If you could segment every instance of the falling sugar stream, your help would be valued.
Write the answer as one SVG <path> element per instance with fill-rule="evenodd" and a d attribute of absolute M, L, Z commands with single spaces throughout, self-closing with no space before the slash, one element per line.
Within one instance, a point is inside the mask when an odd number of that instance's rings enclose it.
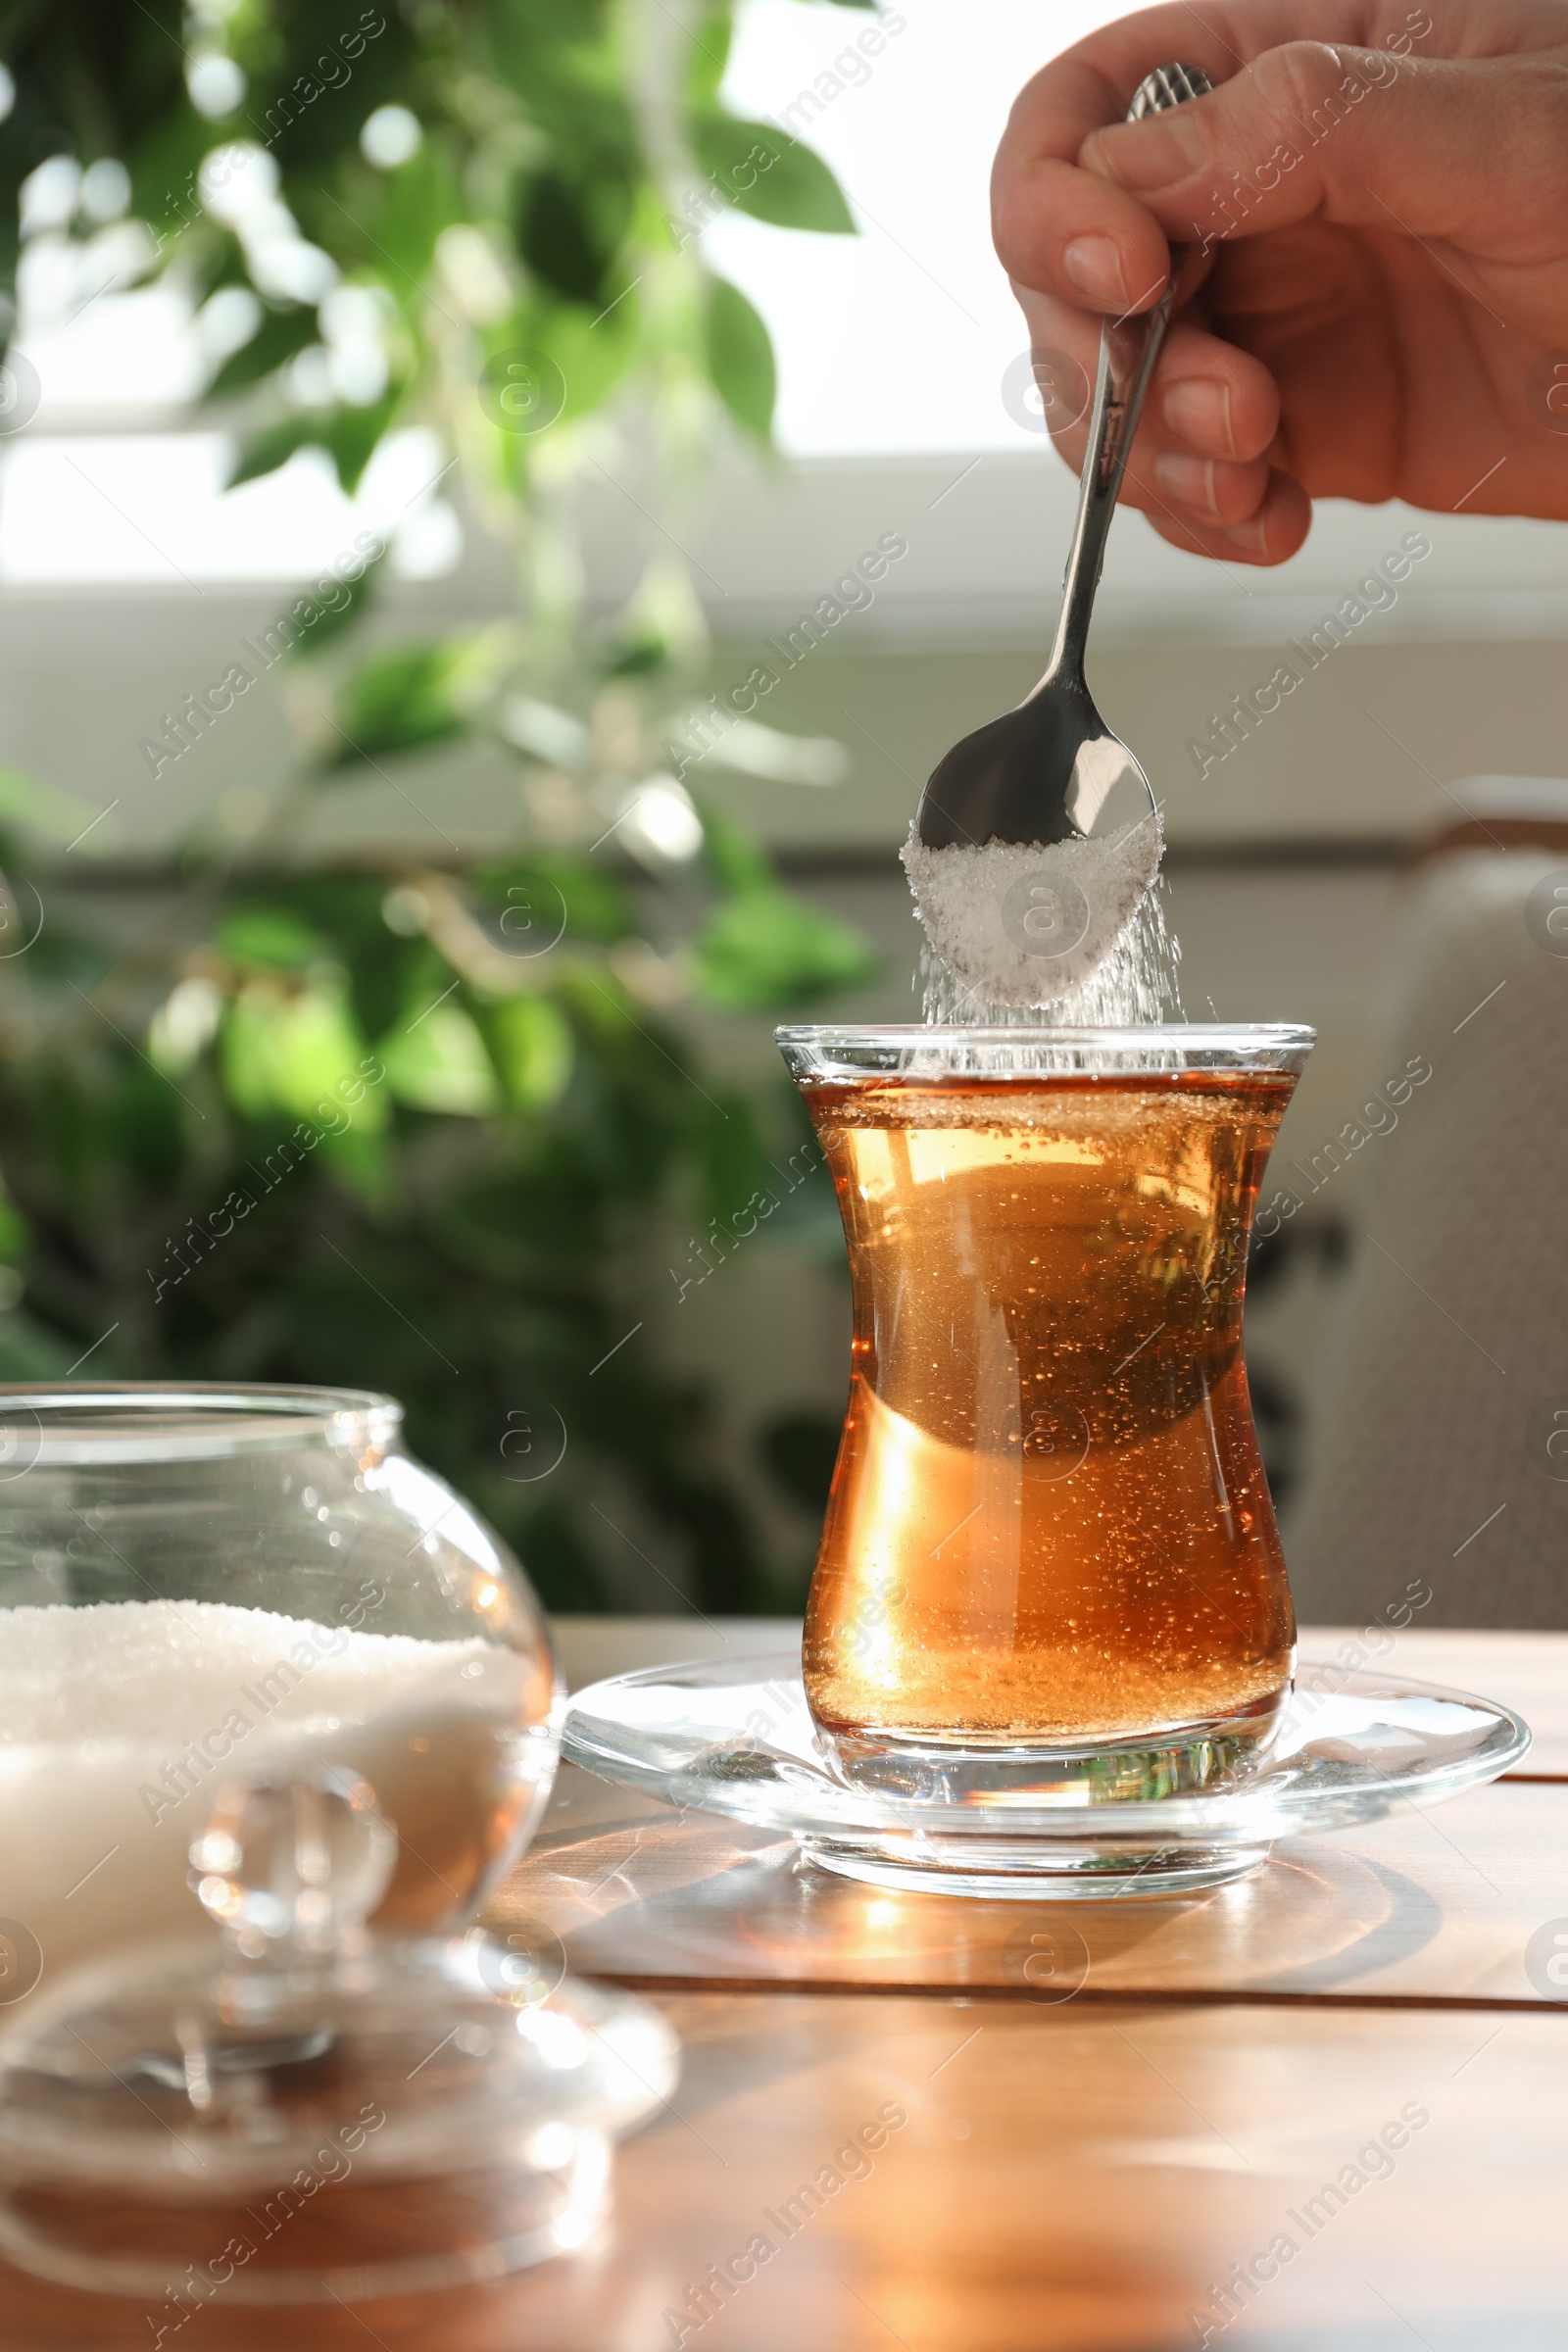
<path fill-rule="evenodd" d="M 1162 872 L 1144 898 L 1103 960 L 1072 991 L 1030 1007 L 995 1004 L 957 980 L 927 940 L 922 945 L 916 978 L 922 990 L 922 1018 L 928 1024 L 1004 1027 L 1062 1026 L 1125 1027 L 1180 1021 L 1184 1016 L 1179 984 L 1180 944 L 1167 925 L 1164 906 L 1165 883 Z"/>

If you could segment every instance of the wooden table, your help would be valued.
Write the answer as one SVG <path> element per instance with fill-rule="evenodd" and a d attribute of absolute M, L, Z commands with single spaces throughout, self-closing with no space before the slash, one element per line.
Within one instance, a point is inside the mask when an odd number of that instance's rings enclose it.
<path fill-rule="evenodd" d="M 166 2345 L 217 2352 L 1152 2352 L 1223 2339 L 1291 2352 L 1537 2352 L 1568 2342 L 1568 1995 L 1544 1971 L 1555 1921 L 1568 1937 L 1568 1638 L 1411 1630 L 1378 1663 L 1507 1699 L 1534 1724 L 1538 1742 L 1519 1773 L 1438 1810 L 1284 1845 L 1250 1878 L 1186 1900 L 1028 1905 L 879 1891 L 814 1871 L 773 1835 L 669 1809 L 566 1769 L 535 1847 L 491 1908 L 494 1926 L 657 1998 L 684 2036 L 685 2073 L 670 2107 L 620 2151 L 615 2219 L 589 2253 L 469 2292 L 281 2314 L 208 2306 Z M 50 2290 L 0 2268 L 0 2352 L 125 2352 L 154 2342 L 143 2307 Z M 571 1680 L 669 1656 L 773 1646 L 791 1629 L 650 1620 L 564 1624 L 561 1646 Z M 760 2234 L 772 2250 L 727 2297 L 692 2293 Z M 1305 1635 L 1304 1654 L 1333 1655 L 1344 1629 Z"/>

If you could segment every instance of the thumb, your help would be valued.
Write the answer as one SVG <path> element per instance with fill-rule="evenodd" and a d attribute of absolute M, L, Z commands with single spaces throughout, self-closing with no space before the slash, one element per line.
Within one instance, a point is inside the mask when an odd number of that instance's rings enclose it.
<path fill-rule="evenodd" d="M 1298 40 L 1266 51 L 1207 96 L 1134 123 L 1104 126 L 1086 138 L 1078 163 L 1139 196 L 1172 237 L 1208 246 L 1221 238 L 1253 234 L 1320 214 L 1334 222 L 1448 238 L 1473 246 L 1479 223 L 1525 220 L 1537 213 L 1548 133 L 1527 69 L 1541 81 L 1541 59 L 1417 60 L 1380 50 Z"/>

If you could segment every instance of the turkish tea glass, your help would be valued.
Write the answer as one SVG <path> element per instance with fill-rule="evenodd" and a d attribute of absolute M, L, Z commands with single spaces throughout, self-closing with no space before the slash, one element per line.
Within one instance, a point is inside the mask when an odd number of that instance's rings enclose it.
<path fill-rule="evenodd" d="M 1313 1035 L 1305 1028 L 1175 1026 L 1126 1029 L 787 1028 L 777 1034 L 832 1173 L 849 1250 L 854 1315 L 850 1398 L 806 1620 L 805 1689 L 824 1753 L 852 1783 L 941 1803 L 1139 1800 L 1208 1786 L 1260 1752 L 1277 1725 L 1293 1680 L 1295 1627 L 1286 1570 L 1252 1423 L 1242 1346 L 1246 1262 L 1258 1183 Z"/>

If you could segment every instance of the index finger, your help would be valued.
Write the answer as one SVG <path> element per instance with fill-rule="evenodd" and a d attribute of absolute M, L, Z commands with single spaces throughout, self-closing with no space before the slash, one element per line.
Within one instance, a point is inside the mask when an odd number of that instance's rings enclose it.
<path fill-rule="evenodd" d="M 1256 0 L 1245 9 L 1211 4 L 1200 14 L 1178 3 L 1147 9 L 1095 31 L 1050 64 L 1027 84 L 1013 105 L 992 172 L 992 211 L 995 247 L 1011 279 L 1040 292 L 1119 315 L 1148 309 L 1167 284 L 1169 249 L 1164 232 L 1140 201 L 1098 174 L 1079 169 L 1076 159 L 1091 132 L 1121 122 L 1142 79 L 1157 66 L 1178 62 L 1200 68 L 1215 84 L 1228 79 L 1263 51 L 1293 38 L 1354 42 L 1366 37 L 1376 14 L 1375 0 Z"/>

